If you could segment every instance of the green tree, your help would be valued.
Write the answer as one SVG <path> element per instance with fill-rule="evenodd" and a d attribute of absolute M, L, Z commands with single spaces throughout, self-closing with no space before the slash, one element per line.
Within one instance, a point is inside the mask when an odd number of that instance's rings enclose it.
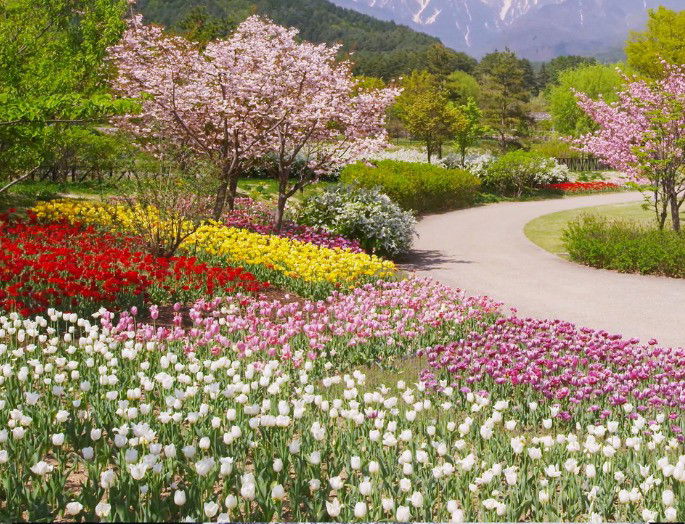
<path fill-rule="evenodd" d="M 460 115 L 456 121 L 454 138 L 458 148 L 462 167 L 465 167 L 465 160 L 468 149 L 477 143 L 487 130 L 487 128 L 481 124 L 482 114 L 473 98 L 469 98 L 465 104 L 459 107 Z"/>
<path fill-rule="evenodd" d="M 463 115 L 457 107 L 449 101 L 446 90 L 442 86 L 436 76 L 426 71 L 416 71 L 404 79 L 402 85 L 403 91 L 397 99 L 395 107 L 395 112 L 411 135 L 424 142 L 426 146 L 428 162 L 430 163 L 433 155 L 442 156 L 442 148 L 445 142 L 453 138 L 459 128 L 463 123 Z"/>
<path fill-rule="evenodd" d="M 649 16 L 645 32 L 632 32 L 626 44 L 625 50 L 628 64 L 639 73 L 649 78 L 661 78 L 664 74 L 664 69 L 661 61 L 664 60 L 672 64 L 685 64 L 685 10 L 679 11 L 673 11 L 662 6 L 655 10 L 649 10 Z"/>
<path fill-rule="evenodd" d="M 528 71 L 525 63 L 517 57 L 514 52 L 506 50 L 501 52 L 490 53 L 484 57 L 476 69 L 477 77 L 480 81 L 482 88 L 482 108 L 485 123 L 497 133 L 501 148 L 505 149 L 511 136 L 522 136 L 530 122 L 527 107 L 531 94 L 527 84 Z"/>
<path fill-rule="evenodd" d="M 464 53 L 451 50 L 440 44 L 436 44 L 428 48 L 426 55 L 426 66 L 428 71 L 438 77 L 442 78 L 446 77 L 455 71 L 463 71 L 469 73 L 473 71 L 477 65 L 477 61 Z"/>
<path fill-rule="evenodd" d="M 565 71 L 589 65 L 593 65 L 597 64 L 597 59 L 590 57 L 586 57 L 574 55 L 563 55 L 550 60 L 547 64 L 543 64 L 546 68 L 546 73 L 548 78 L 546 84 L 539 86 L 542 90 L 549 84 L 553 84 L 557 82 L 559 78 L 559 75 Z"/>
<path fill-rule="evenodd" d="M 130 103 L 113 99 L 107 92 L 107 77 L 110 72 L 104 61 L 107 48 L 119 39 L 124 28 L 123 17 L 127 7 L 125 0 L 8 0 L 0 4 L 0 177 L 7 178 L 59 156 L 60 150 L 76 148 L 81 140 L 91 143 L 99 133 L 93 124 L 114 113 L 131 107 Z"/>
<path fill-rule="evenodd" d="M 478 101 L 481 97 L 481 88 L 475 77 L 463 71 L 455 71 L 448 76 L 444 82 L 444 86 L 451 101 L 457 104 L 465 104 L 471 98 Z"/>
<path fill-rule="evenodd" d="M 576 137 L 597 129 L 596 125 L 578 105 L 575 92 L 585 93 L 594 100 L 603 97 L 606 101 L 611 102 L 617 100 L 617 94 L 623 86 L 623 79 L 616 65 L 608 65 L 596 64 L 568 70 L 561 73 L 558 79 L 558 83 L 550 88 L 547 94 L 552 121 L 556 131 L 562 134 Z"/>

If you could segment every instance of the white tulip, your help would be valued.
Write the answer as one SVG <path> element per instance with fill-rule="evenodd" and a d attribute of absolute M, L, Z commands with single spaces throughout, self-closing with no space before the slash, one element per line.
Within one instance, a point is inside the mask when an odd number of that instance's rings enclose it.
<path fill-rule="evenodd" d="M 531 459 L 536 460 L 541 459 L 542 457 L 542 452 L 540 448 L 534 447 L 530 447 L 532 448 L 528 448 L 528 454 Z"/>
<path fill-rule="evenodd" d="M 354 516 L 359 519 L 363 519 L 366 516 L 367 512 L 367 506 L 365 502 L 357 502 L 354 507 Z"/>
<path fill-rule="evenodd" d="M 33 473 L 40 476 L 44 476 L 45 475 L 53 470 L 53 466 L 41 460 L 30 468 Z"/>
<path fill-rule="evenodd" d="M 176 490 L 174 494 L 174 503 L 178 506 L 183 506 L 186 502 L 186 495 L 185 491 L 181 490 Z"/>
<path fill-rule="evenodd" d="M 148 464 L 144 462 L 139 462 L 141 463 L 133 464 L 129 465 L 129 470 L 131 475 L 134 480 L 140 480 L 144 477 L 146 472 L 148 468 Z"/>
<path fill-rule="evenodd" d="M 66 504 L 65 509 L 65 515 L 74 516 L 81 512 L 82 508 L 83 510 L 83 506 L 81 503 L 73 501 Z"/>
<path fill-rule="evenodd" d="M 328 515 L 332 518 L 337 518 L 340 514 L 342 508 L 340 502 L 336 496 L 332 501 L 326 501 L 326 507 Z"/>
<path fill-rule="evenodd" d="M 273 468 L 274 472 L 281 472 L 283 469 L 284 465 L 283 461 L 279 458 L 278 458 L 274 460 L 273 464 Z"/>
<path fill-rule="evenodd" d="M 336 490 L 341 490 L 344 485 L 344 483 L 340 476 L 330 477 L 329 482 L 331 489 Z"/>
<path fill-rule="evenodd" d="M 95 507 L 95 513 L 100 519 L 105 518 L 109 516 L 111 511 L 111 505 L 107 503 L 103 502 L 99 502 Z"/>
<path fill-rule="evenodd" d="M 284 499 L 286 494 L 284 488 L 281 484 L 276 484 L 272 489 L 271 494 L 271 498 L 275 500 L 282 500 Z"/>
<path fill-rule="evenodd" d="M 230 494 L 226 497 L 225 502 L 225 504 L 228 510 L 231 510 L 238 506 L 238 500 L 236 496 L 232 494 Z"/>
<path fill-rule="evenodd" d="M 360 494 L 364 496 L 368 496 L 371 494 L 372 490 L 372 484 L 368 478 L 367 478 L 359 484 L 359 490 Z"/>
<path fill-rule="evenodd" d="M 399 506 L 396 511 L 396 513 L 395 517 L 397 522 L 409 522 L 411 516 L 409 507 L 405 506 Z"/>
<path fill-rule="evenodd" d="M 209 502 L 205 503 L 204 502 L 203 507 L 205 516 L 210 519 L 214 517 L 218 512 L 219 508 L 219 506 L 216 502 L 212 501 Z"/>
<path fill-rule="evenodd" d="M 100 484 L 103 489 L 109 489 L 114 486 L 117 476 L 113 469 L 108 469 L 100 474 Z"/>
<path fill-rule="evenodd" d="M 422 494 L 420 492 L 416 491 L 411 495 L 410 499 L 411 505 L 417 508 L 422 507 L 424 502 L 424 498 Z"/>

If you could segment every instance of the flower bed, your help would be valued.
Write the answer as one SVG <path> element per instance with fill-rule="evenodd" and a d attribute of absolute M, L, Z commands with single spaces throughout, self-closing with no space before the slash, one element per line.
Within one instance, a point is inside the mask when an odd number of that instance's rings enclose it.
<path fill-rule="evenodd" d="M 215 350 L 214 318 L 224 330 L 240 305 L 218 304 L 217 316 L 202 302 L 193 313 L 198 321 L 192 332 L 171 337 L 165 329 L 139 325 L 132 333 L 128 321 L 97 325 L 76 316 L 50 311 L 46 318 L 22 319 L 16 315 L 0 316 L 0 478 L 0 514 L 6 520 L 32 520 L 209 521 L 509 521 L 675 521 L 682 518 L 685 464 L 678 426 L 656 407 L 647 418 L 638 412 L 626 416 L 616 413 L 603 420 L 597 412 L 567 419 L 558 416 L 560 407 L 529 390 L 466 391 L 444 385 L 439 392 L 420 383 L 373 384 L 363 372 L 339 373 L 334 354 L 303 362 L 269 356 L 268 350 L 238 353 L 238 344 Z M 397 303 L 375 320 L 392 325 L 397 318 L 412 317 Z M 364 319 L 369 310 L 339 297 L 348 319 Z M 286 321 L 297 316 L 275 306 L 263 313 Z M 365 292 L 385 304 L 386 292 L 369 289 Z M 436 309 L 430 325 L 450 310 Z M 303 308 L 327 308 L 325 302 Z"/>
<path fill-rule="evenodd" d="M 342 236 L 332 234 L 322 229 L 300 224 L 285 220 L 281 232 L 275 232 L 273 225 L 273 211 L 267 206 L 250 198 L 236 198 L 234 210 L 225 212 L 222 219 L 227 226 L 250 231 L 266 235 L 275 235 L 292 239 L 322 247 L 345 249 L 355 253 L 363 253 L 358 241 L 348 239 Z"/>
<path fill-rule="evenodd" d="M 461 336 L 479 322 L 497 315 L 498 304 L 486 298 L 466 297 L 461 292 L 427 279 L 408 279 L 397 282 L 379 282 L 362 286 L 348 293 L 334 292 L 328 299 L 321 301 L 292 301 L 248 299 L 239 295 L 197 302 L 189 314 L 194 326 L 187 331 L 179 330 L 164 332 L 170 339 L 185 338 L 190 345 L 212 343 L 217 351 L 233 350 L 242 357 L 265 351 L 269 357 L 294 361 L 298 367 L 306 360 L 314 360 L 321 354 L 341 365 L 374 363 L 383 358 L 401 355 L 412 355 L 421 347 Z M 126 332 L 134 328 L 132 318 L 124 317 L 117 329 Z M 181 327 L 181 317 L 177 315 L 176 326 Z"/>
<path fill-rule="evenodd" d="M 117 234 L 103 233 L 89 227 L 66 223 L 39 224 L 33 216 L 26 221 L 13 221 L 7 216 L 0 216 L 0 280 L 3 284 L 0 294 L 0 310 L 17 310 L 26 315 L 42 312 L 50 306 L 83 313 L 95 311 L 102 306 L 118 310 L 154 300 L 166 303 L 239 290 L 252 292 L 266 289 L 268 284 L 257 281 L 253 275 L 241 268 L 212 267 L 188 257 L 158 258 L 136 249 L 138 239 Z"/>
<path fill-rule="evenodd" d="M 561 191 L 571 193 L 616 191 L 622 189 L 618 184 L 607 182 L 595 181 L 593 182 L 571 182 L 555 184 L 550 184 L 545 186 L 545 189 Z"/>
<path fill-rule="evenodd" d="M 423 379 L 437 384 L 436 377 L 447 380 L 454 387 L 477 388 L 494 384 L 530 387 L 564 408 L 558 415 L 570 417 L 569 412 L 581 405 L 592 411 L 601 411 L 603 417 L 611 415 L 612 411 L 623 406 L 636 404 L 638 413 L 651 408 L 672 408 L 676 414 L 685 408 L 685 349 L 665 349 L 654 345 L 641 345 L 637 339 L 625 340 L 605 332 L 581 329 L 568 322 L 527 319 L 512 317 L 471 332 L 465 339 L 445 346 L 437 346 L 425 351 L 432 371 L 426 373 Z"/>
<path fill-rule="evenodd" d="M 262 265 L 290 277 L 309 282 L 325 282 L 333 284 L 348 285 L 373 277 L 390 277 L 394 272 L 396 265 L 375 256 L 338 249 L 332 249 L 292 239 L 271 235 L 265 235 L 216 223 L 210 223 L 202 226 L 183 243 L 182 247 L 189 249 L 198 249 L 212 256 L 218 256 L 233 264 L 248 265 Z M 37 204 L 34 210 L 39 218 L 50 220 L 64 220 L 94 224 L 105 227 L 114 227 L 113 213 L 119 216 L 117 222 L 134 231 L 131 213 L 123 206 L 108 206 L 93 202 L 62 200 Z"/>

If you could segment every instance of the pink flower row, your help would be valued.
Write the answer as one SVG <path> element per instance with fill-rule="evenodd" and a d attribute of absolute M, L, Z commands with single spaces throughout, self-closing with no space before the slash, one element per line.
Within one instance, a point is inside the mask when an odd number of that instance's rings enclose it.
<path fill-rule="evenodd" d="M 324 301 L 287 301 L 258 299 L 243 295 L 234 295 L 195 303 L 188 313 L 190 325 L 186 327 L 180 305 L 175 306 L 176 311 L 173 326 L 137 325 L 133 316 L 124 312 L 116 322 L 109 312 L 101 317 L 102 325 L 124 340 L 133 329 L 141 341 L 156 340 L 177 341 L 185 345 L 186 350 L 202 351 L 208 348 L 214 352 L 235 351 L 241 356 L 250 353 L 263 352 L 266 357 L 293 361 L 298 367 L 306 359 L 314 360 L 321 356 L 332 357 L 337 353 L 351 351 L 353 358 L 376 360 L 385 350 L 388 354 L 414 353 L 420 348 L 411 345 L 412 341 L 419 341 L 422 336 L 443 333 L 442 341 L 460 337 L 459 327 L 466 323 L 473 324 L 497 313 L 499 305 L 487 298 L 465 297 L 463 293 L 430 280 L 410 279 L 397 282 L 379 282 L 362 286 L 347 294 L 335 292 Z"/>
<path fill-rule="evenodd" d="M 492 325 L 481 325 L 482 331 L 472 330 L 465 339 L 446 345 L 439 345 L 424 351 L 431 369 L 424 373 L 424 379 L 436 385 L 438 378 L 447 378 L 454 386 L 474 388 L 485 381 L 493 380 L 497 384 L 528 385 L 566 408 L 571 409 L 581 403 L 588 403 L 590 411 L 601 410 L 597 403 L 605 398 L 613 407 L 635 402 L 637 410 L 645 410 L 652 406 L 685 409 L 685 348 L 659 348 L 655 340 L 643 345 L 636 339 L 624 339 L 620 336 L 576 326 L 564 321 L 512 317 L 499 319 Z"/>

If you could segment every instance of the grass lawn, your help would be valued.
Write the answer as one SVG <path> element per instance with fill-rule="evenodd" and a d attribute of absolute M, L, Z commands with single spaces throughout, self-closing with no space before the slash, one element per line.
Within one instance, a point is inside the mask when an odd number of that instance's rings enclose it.
<path fill-rule="evenodd" d="M 524 232 L 531 241 L 540 247 L 554 254 L 566 257 L 566 251 L 561 238 L 566 224 L 585 214 L 595 214 L 609 217 L 613 219 L 635 221 L 642 223 L 647 226 L 656 224 L 653 211 L 643 209 L 641 203 L 627 203 L 576 209 L 557 212 L 539 217 L 525 225 Z"/>

